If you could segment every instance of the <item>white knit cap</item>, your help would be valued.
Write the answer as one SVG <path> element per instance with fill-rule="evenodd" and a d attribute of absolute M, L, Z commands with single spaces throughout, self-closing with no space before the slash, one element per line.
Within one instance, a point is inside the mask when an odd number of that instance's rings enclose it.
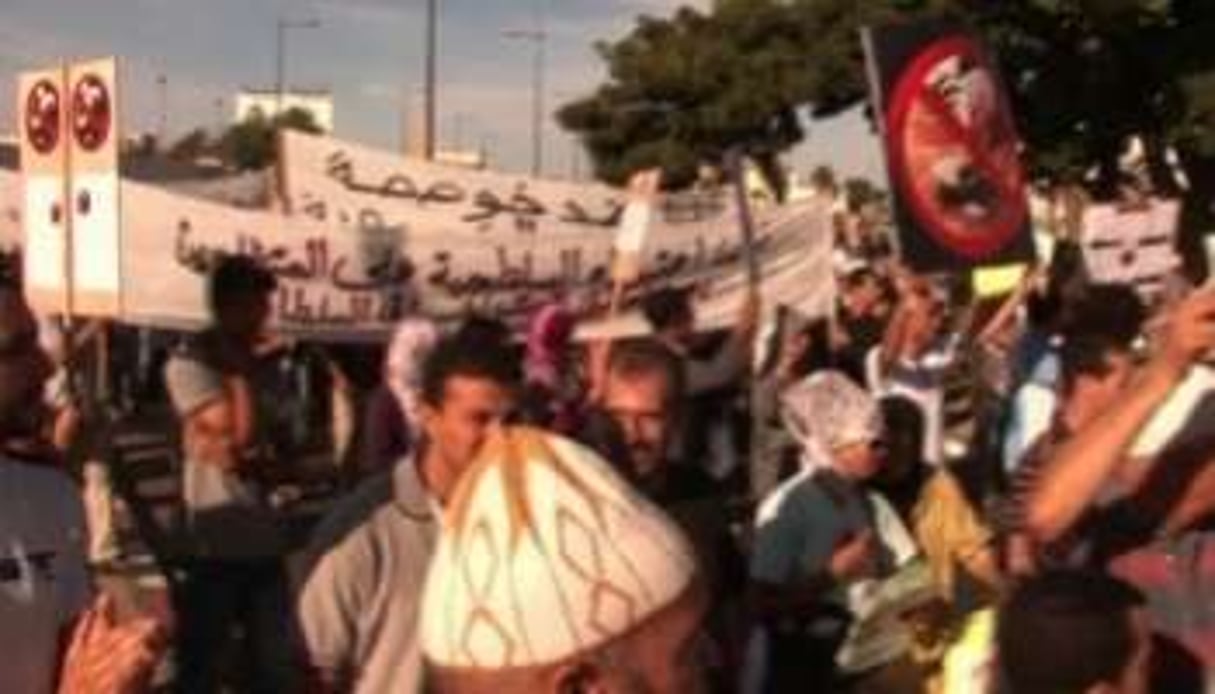
<path fill-rule="evenodd" d="M 567 440 L 535 429 L 508 428 L 493 436 L 462 480 L 446 508 L 440 539 L 429 572 L 422 603 L 420 643 L 427 660 L 436 665 L 451 668 L 494 669 L 543 665 L 560 662 L 630 632 L 655 613 L 675 602 L 691 584 L 696 570 L 694 556 L 681 532 L 660 510 L 641 497 L 592 451 Z"/>

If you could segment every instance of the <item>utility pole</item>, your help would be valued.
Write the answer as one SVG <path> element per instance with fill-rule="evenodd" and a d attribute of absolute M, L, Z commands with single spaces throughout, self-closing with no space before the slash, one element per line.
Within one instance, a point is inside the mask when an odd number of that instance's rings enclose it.
<path fill-rule="evenodd" d="M 546 48 L 547 34 L 544 23 L 544 15 L 537 0 L 535 7 L 534 28 L 525 30 L 507 30 L 502 33 L 507 38 L 529 41 L 533 43 L 532 87 L 532 123 L 531 127 L 532 151 L 531 173 L 535 177 L 541 176 L 543 169 L 543 138 Z"/>
<path fill-rule="evenodd" d="M 278 118 L 282 115 L 284 108 L 284 101 L 286 62 L 286 42 L 288 29 L 316 29 L 320 27 L 319 19 L 299 20 L 291 20 L 280 17 L 277 23 L 276 46 L 276 72 L 275 95 L 275 110 L 274 117 Z"/>
<path fill-rule="evenodd" d="M 425 154 L 426 160 L 433 160 L 435 155 L 435 147 L 437 100 L 437 23 L 437 0 L 427 0 L 427 8 L 425 66 L 425 103 L 424 126 Z"/>

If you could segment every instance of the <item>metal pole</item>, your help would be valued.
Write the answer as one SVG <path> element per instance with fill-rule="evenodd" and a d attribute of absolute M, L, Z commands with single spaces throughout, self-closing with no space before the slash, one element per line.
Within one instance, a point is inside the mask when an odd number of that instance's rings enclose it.
<path fill-rule="evenodd" d="M 167 114 L 168 106 L 167 83 L 167 75 L 161 74 L 157 76 L 159 116 L 158 121 L 158 129 L 157 134 L 159 147 L 163 152 L 168 146 L 168 118 Z"/>
<path fill-rule="evenodd" d="M 531 131 L 532 149 L 531 174 L 537 177 L 541 175 L 543 167 L 543 135 L 545 60 L 545 47 L 546 33 L 543 27 L 543 21 L 537 8 L 537 28 L 530 30 L 504 30 L 503 35 L 508 38 L 534 41 L 532 85 L 532 116 Z"/>
<path fill-rule="evenodd" d="M 581 145 L 578 139 L 575 137 L 570 140 L 571 145 L 570 154 L 570 179 L 576 181 L 581 180 L 581 169 L 580 164 L 581 160 L 580 153 L 580 149 Z"/>
<path fill-rule="evenodd" d="M 545 49 L 546 37 L 542 16 L 538 11 L 535 38 L 533 99 L 533 151 L 532 174 L 535 178 L 541 176 L 543 169 L 543 138 L 544 99 L 545 63 Z"/>
<path fill-rule="evenodd" d="M 437 45 L 437 0 L 427 0 L 427 21 L 425 71 L 425 120 L 424 124 L 425 138 L 425 155 L 427 160 L 433 160 L 435 155 L 436 109 Z"/>
<path fill-rule="evenodd" d="M 278 118 L 283 114 L 284 106 L 286 59 L 286 47 L 287 31 L 292 28 L 303 29 L 315 29 L 321 26 L 319 19 L 299 20 L 294 21 L 279 17 L 277 25 L 275 103 L 274 117 Z"/>
<path fill-rule="evenodd" d="M 275 110 L 274 117 L 281 115 L 283 106 L 285 71 L 285 36 L 287 25 L 286 21 L 281 18 L 277 20 L 276 47 L 276 70 L 275 93 Z"/>
<path fill-rule="evenodd" d="M 217 137 L 222 136 L 225 128 L 226 117 L 225 116 L 225 103 L 223 97 L 217 97 L 214 101 L 216 124 L 215 123 Z"/>

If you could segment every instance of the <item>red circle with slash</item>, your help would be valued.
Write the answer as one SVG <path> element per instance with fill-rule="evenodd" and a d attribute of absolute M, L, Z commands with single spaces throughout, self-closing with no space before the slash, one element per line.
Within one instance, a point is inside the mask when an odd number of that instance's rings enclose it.
<path fill-rule="evenodd" d="M 981 259 L 1003 249 L 1025 225 L 1029 214 L 1025 191 L 1025 178 L 1019 155 L 1019 143 L 1009 107 L 986 52 L 970 37 L 953 36 L 933 42 L 912 61 L 896 82 L 887 114 L 891 174 L 916 222 L 941 246 L 970 259 Z"/>

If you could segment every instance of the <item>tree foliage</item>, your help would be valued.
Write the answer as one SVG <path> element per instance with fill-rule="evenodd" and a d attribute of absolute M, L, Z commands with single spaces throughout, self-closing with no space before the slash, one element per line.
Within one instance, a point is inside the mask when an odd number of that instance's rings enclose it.
<path fill-rule="evenodd" d="M 1144 138 L 1150 164 L 1161 182 L 1166 146 L 1177 146 L 1188 163 L 1215 160 L 1215 2 L 1209 0 L 745 0 L 719 0 L 708 13 L 684 7 L 668 18 L 641 17 L 627 37 L 596 45 L 609 75 L 592 93 L 566 105 L 557 112 L 560 124 L 580 137 L 601 179 L 621 183 L 634 169 L 662 165 L 672 186 L 690 184 L 700 163 L 717 163 L 725 150 L 738 145 L 771 170 L 776 156 L 802 140 L 804 116 L 829 117 L 867 100 L 865 72 L 858 32 L 862 26 L 939 15 L 952 16 L 975 28 L 992 46 L 1006 78 L 1032 172 L 1045 177 L 1074 178 L 1096 166 L 1107 182 L 1114 176 L 1118 154 L 1131 134 Z"/>
<path fill-rule="evenodd" d="M 185 161 L 192 161 L 206 153 L 211 144 L 206 131 L 200 127 L 189 132 L 176 141 L 169 149 L 169 156 L 174 159 Z"/>
<path fill-rule="evenodd" d="M 225 132 L 220 141 L 220 148 L 229 164 L 240 170 L 259 170 L 273 164 L 277 156 L 276 131 L 282 127 L 312 133 L 320 133 L 321 129 L 309 111 L 293 107 L 274 119 L 267 119 L 259 112 L 255 112 L 243 121 L 232 126 Z"/>

